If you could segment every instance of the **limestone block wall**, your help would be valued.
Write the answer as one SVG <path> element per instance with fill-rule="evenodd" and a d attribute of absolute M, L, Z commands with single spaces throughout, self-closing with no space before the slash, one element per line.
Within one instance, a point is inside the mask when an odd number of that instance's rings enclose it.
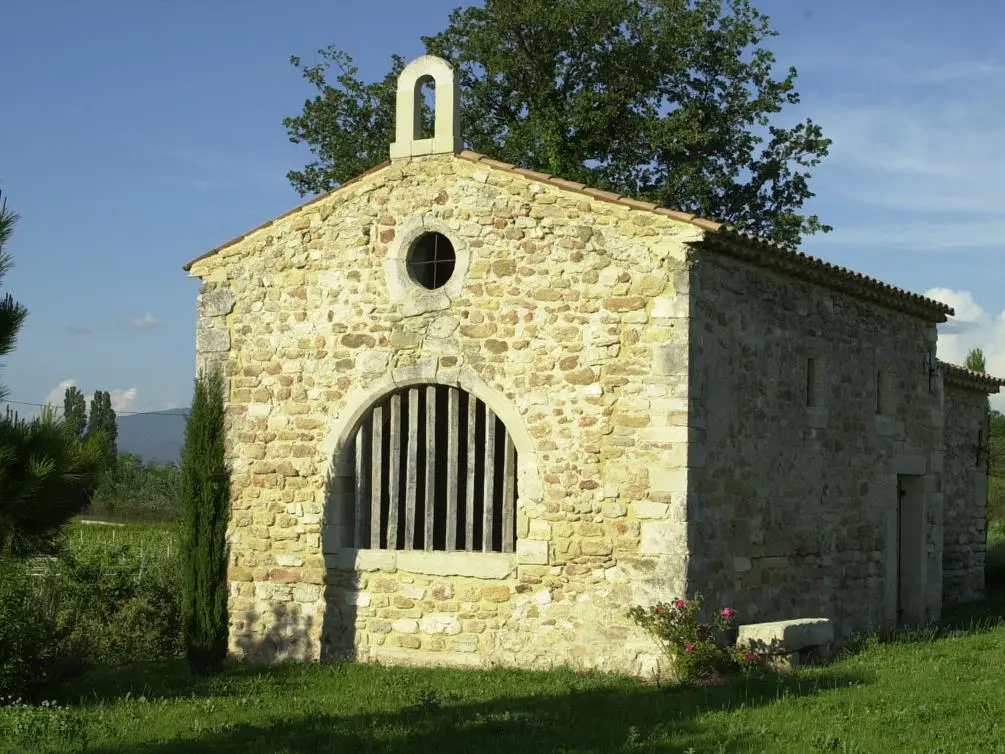
<path fill-rule="evenodd" d="M 987 400 L 986 393 L 947 383 L 944 396 L 945 418 L 945 450 L 944 493 L 945 507 L 943 563 L 943 602 L 947 605 L 980 600 L 984 595 L 984 570 L 987 530 L 987 459 L 983 455 L 978 466 L 976 454 L 979 433 L 984 444 L 988 438 Z"/>
<path fill-rule="evenodd" d="M 729 603 L 748 621 L 820 616 L 834 618 L 839 633 L 883 628 L 896 621 L 897 474 L 918 475 L 917 504 L 924 504 L 924 618 L 937 614 L 941 589 L 941 412 L 938 380 L 931 387 L 923 366 L 928 352 L 934 357 L 936 331 L 932 324 L 737 260 L 715 251 L 703 251 L 694 265 L 691 295 L 691 448 L 705 450 L 691 460 L 688 515 L 692 545 L 689 583 L 719 603 Z M 817 385 L 808 388 L 808 358 L 814 358 Z M 884 390 L 882 413 L 877 413 L 877 371 Z M 816 406 L 807 406 L 807 389 L 816 392 Z"/>
<path fill-rule="evenodd" d="M 689 245 L 702 231 L 656 213 L 628 208 L 452 156 L 397 161 L 246 236 L 191 267 L 204 282 L 199 299 L 198 363 L 220 366 L 229 380 L 227 454 L 233 469 L 230 577 L 231 646 L 235 654 L 269 658 L 344 655 L 385 661 L 454 664 L 495 663 L 531 666 L 563 664 L 637 672 L 652 659 L 652 645 L 623 618 L 629 605 L 683 592 L 687 557 Z M 516 554 L 409 553 L 341 548 L 325 526 L 340 515 L 331 488 L 356 421 L 370 403 L 399 385 L 425 383 L 457 385 L 483 400 L 502 416 L 519 449 Z M 447 234 L 457 253 L 456 275 L 441 291 L 421 292 L 403 273 L 408 243 L 425 229 Z"/>

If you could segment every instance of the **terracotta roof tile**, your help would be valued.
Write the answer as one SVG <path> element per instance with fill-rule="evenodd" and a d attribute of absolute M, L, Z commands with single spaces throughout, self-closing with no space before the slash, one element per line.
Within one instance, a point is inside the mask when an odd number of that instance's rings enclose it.
<path fill-rule="evenodd" d="M 619 201 L 620 203 L 630 207 L 651 212 L 659 207 L 654 203 L 628 198 L 621 198 Z"/>
<path fill-rule="evenodd" d="M 544 182 L 550 182 L 552 178 L 551 175 L 528 169 L 520 168 L 511 165 L 502 169 L 506 169 L 535 181 Z"/>
<path fill-rule="evenodd" d="M 590 187 L 586 187 L 582 191 L 584 194 L 607 201 L 616 203 L 620 203 L 621 195 L 616 193 Z"/>
<path fill-rule="evenodd" d="M 573 191 L 582 192 L 586 187 L 586 185 L 581 183 L 553 177 L 549 181 L 550 184 Z"/>
<path fill-rule="evenodd" d="M 1005 386 L 1005 379 L 995 377 L 986 373 L 971 370 L 966 367 L 945 362 L 938 361 L 943 370 L 946 382 L 952 384 L 990 394 L 998 393 L 1000 387 Z"/>

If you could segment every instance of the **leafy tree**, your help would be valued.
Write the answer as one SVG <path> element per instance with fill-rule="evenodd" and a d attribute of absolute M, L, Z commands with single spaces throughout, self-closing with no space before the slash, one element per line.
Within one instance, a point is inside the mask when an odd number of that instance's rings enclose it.
<path fill-rule="evenodd" d="M 986 366 L 985 357 L 980 347 L 975 347 L 970 350 L 967 355 L 965 361 L 965 367 L 970 370 L 978 372 L 986 372 Z"/>
<path fill-rule="evenodd" d="M 27 309 L 22 305 L 14 300 L 11 294 L 7 293 L 0 301 L 0 356 L 5 356 L 13 351 L 18 333 L 27 315 Z M 6 200 L 0 192 L 0 281 L 13 266 L 12 258 L 4 250 L 19 219 L 18 215 L 7 208 Z M 5 386 L 0 386 L 0 400 L 5 399 L 9 393 Z"/>
<path fill-rule="evenodd" d="M 995 410 L 991 410 L 989 420 L 989 473 L 1002 479 L 1002 486 L 1005 487 L 1005 414 Z"/>
<path fill-rule="evenodd" d="M 89 418 L 86 431 L 86 436 L 101 436 L 106 469 L 110 470 L 114 468 L 117 458 L 117 431 L 116 414 L 111 405 L 110 394 L 106 391 L 96 391 L 91 402 Z"/>
<path fill-rule="evenodd" d="M 39 552 L 54 552 L 62 526 L 86 507 L 94 488 L 103 460 L 101 444 L 94 437 L 83 441 L 69 436 L 62 422 L 56 419 L 52 408 L 45 408 L 40 416 L 27 420 L 16 417 L 0 420 L 0 552 L 21 556 Z"/>
<path fill-rule="evenodd" d="M 175 520 L 181 516 L 180 486 L 180 471 L 174 463 L 143 462 L 139 455 L 124 452 L 119 454 L 115 467 L 101 482 L 94 494 L 88 511 L 94 514 L 147 521 L 162 520 Z"/>
<path fill-rule="evenodd" d="M 83 442 L 69 433 L 47 406 L 38 417 L 26 421 L 9 411 L 0 421 L 0 555 L 11 554 L 18 556 L 53 549 L 62 525 L 85 505 L 94 483 L 100 462 L 100 450 L 95 442 Z M 12 353 L 20 329 L 28 311 L 8 293 L 0 301 L 0 356 Z M 4 250 L 18 219 L 16 214 L 7 210 L 6 203 L 0 197 L 0 281 L 11 266 L 11 257 Z M 0 386 L 0 396 L 6 396 L 6 390 Z"/>
<path fill-rule="evenodd" d="M 64 408 L 63 419 L 68 428 L 77 438 L 83 438 L 87 425 L 87 414 L 86 399 L 77 387 L 72 386 L 66 389 L 64 396 Z"/>
<path fill-rule="evenodd" d="M 803 235 L 831 230 L 815 216 L 799 213 L 812 194 L 808 186 L 810 172 L 828 152 L 830 142 L 811 119 L 786 127 L 774 122 L 785 106 L 799 103 L 793 67 L 781 79 L 771 76 L 775 57 L 763 44 L 777 33 L 748 0 L 485 0 L 484 6 L 455 9 L 444 31 L 422 39 L 427 51 L 453 63 L 461 90 L 462 131 L 468 146 L 491 157 L 729 223 L 786 244 L 797 245 Z M 393 134 L 395 80 L 405 61 L 392 55 L 390 73 L 375 83 L 363 83 L 350 56 L 331 46 L 319 52 L 322 62 L 307 66 L 295 55 L 290 61 L 319 93 L 305 102 L 302 113 L 282 120 L 291 142 L 308 144 L 315 159 L 302 169 L 288 172 L 289 181 L 300 194 L 325 192 L 385 159 Z M 331 65 L 336 77 L 326 78 Z"/>
<path fill-rule="evenodd" d="M 183 566 L 182 627 L 188 662 L 193 671 L 203 674 L 216 672 L 226 656 L 227 636 L 226 528 L 228 519 L 230 474 L 224 456 L 224 389 L 221 374 L 214 372 L 196 380 L 191 410 L 187 422 L 181 465 L 181 497 L 183 509 L 183 530 L 181 550 Z"/>

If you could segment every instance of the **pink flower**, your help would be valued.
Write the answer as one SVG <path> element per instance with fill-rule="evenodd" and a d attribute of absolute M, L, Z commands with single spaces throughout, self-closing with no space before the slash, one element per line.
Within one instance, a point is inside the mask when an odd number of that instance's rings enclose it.
<path fill-rule="evenodd" d="M 748 662 L 756 662 L 757 658 L 756 654 L 752 652 L 746 652 L 744 656 Z"/>
<path fill-rule="evenodd" d="M 736 613 L 732 608 L 728 607 L 724 607 L 721 611 L 722 617 L 727 618 L 735 617 Z"/>
<path fill-rule="evenodd" d="M 677 599 L 674 603 L 674 607 L 678 609 L 682 609 L 686 607 L 687 602 L 683 599 Z"/>
<path fill-rule="evenodd" d="M 684 644 L 684 651 L 689 653 L 694 651 L 696 647 L 695 643 L 688 642 Z"/>
<path fill-rule="evenodd" d="M 658 607 L 656 607 L 654 612 L 658 615 L 662 614 L 662 608 Z"/>

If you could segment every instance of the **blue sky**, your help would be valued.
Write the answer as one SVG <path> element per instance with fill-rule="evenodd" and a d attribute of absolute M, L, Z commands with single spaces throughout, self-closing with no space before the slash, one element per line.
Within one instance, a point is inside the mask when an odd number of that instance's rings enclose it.
<path fill-rule="evenodd" d="M 419 36 L 441 30 L 457 0 L 350 2 L 243 0 L 14 0 L 5 4 L 0 32 L 0 65 L 7 95 L 0 120 L 0 187 L 22 219 L 9 247 L 16 265 L 3 284 L 30 312 L 16 351 L 6 358 L 0 376 L 13 401 L 62 403 L 63 388 L 72 381 L 89 395 L 96 389 L 109 389 L 119 411 L 148 411 L 187 405 L 193 385 L 196 282 L 181 271 L 182 263 L 301 202 L 284 175 L 306 162 L 306 149 L 288 143 L 281 119 L 297 113 L 312 91 L 287 60 L 294 53 L 311 62 L 317 49 L 334 44 L 353 54 L 365 78 L 382 76 L 393 52 L 409 58 L 422 52 Z M 1005 376 L 1005 181 L 1005 5 L 989 0 L 961 0 L 950 7 L 932 0 L 845 1 L 761 0 L 756 3 L 782 35 L 770 42 L 781 67 L 797 66 L 802 104 L 782 114 L 781 124 L 812 116 L 835 143 L 811 184 L 817 195 L 806 208 L 837 228 L 833 234 L 808 238 L 803 250 L 897 285 L 946 300 L 959 311 L 940 343 L 940 357 L 959 361 L 972 344 L 985 347 L 990 370 Z"/>

